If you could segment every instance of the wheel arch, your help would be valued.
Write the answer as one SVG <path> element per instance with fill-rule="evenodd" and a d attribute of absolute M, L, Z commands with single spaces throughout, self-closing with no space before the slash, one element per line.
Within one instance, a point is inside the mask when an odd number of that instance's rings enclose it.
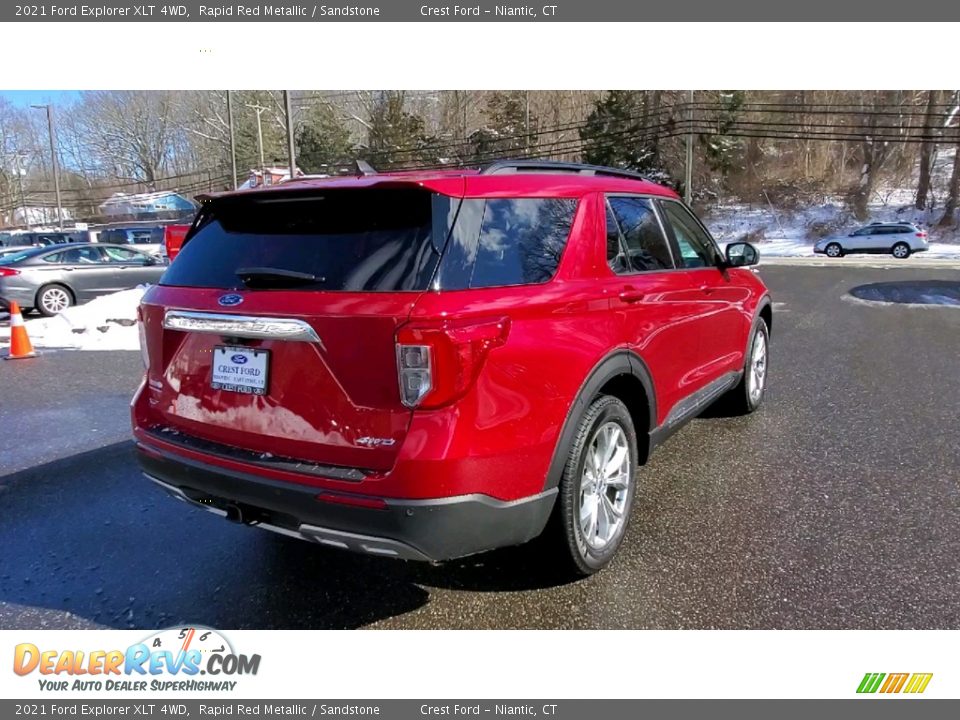
<path fill-rule="evenodd" d="M 772 324 L 773 318 L 773 314 L 772 301 L 769 295 L 764 295 L 758 303 L 756 314 L 757 317 L 763 320 L 766 324 L 769 336 L 772 336 L 772 332 L 773 328 Z"/>
<path fill-rule="evenodd" d="M 621 349 L 607 356 L 592 369 L 578 391 L 571 405 L 557 441 L 547 474 L 544 489 L 548 490 L 559 486 L 570 448 L 575 440 L 578 426 L 586 410 L 597 397 L 603 394 L 613 395 L 623 402 L 631 414 L 637 434 L 638 452 L 641 464 L 645 462 L 650 450 L 649 432 L 656 427 L 656 398 L 652 376 L 646 364 L 637 354 L 625 349 Z"/>

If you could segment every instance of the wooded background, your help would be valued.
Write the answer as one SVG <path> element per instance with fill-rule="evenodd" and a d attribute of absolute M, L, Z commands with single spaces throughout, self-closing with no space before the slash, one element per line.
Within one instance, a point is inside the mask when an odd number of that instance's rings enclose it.
<path fill-rule="evenodd" d="M 306 173 L 345 173 L 355 159 L 364 159 L 379 170 L 479 165 L 499 158 L 527 157 L 589 162 L 633 169 L 682 190 L 687 137 L 694 137 L 693 197 L 700 208 L 730 201 L 765 203 L 787 209 L 831 200 L 845 203 L 856 218 L 866 219 L 869 204 L 883 200 L 884 191 L 910 189 L 914 207 L 936 212 L 937 223 L 954 228 L 960 175 L 960 94 L 955 91 L 490 91 L 339 91 L 292 92 L 293 120 L 298 167 Z M 226 91 L 90 91 L 55 109 L 64 206 L 75 219 L 96 219 L 98 204 L 114 193 L 173 190 L 189 195 L 232 187 Z M 0 218 L 21 206 L 53 206 L 54 198 L 46 120 L 42 113 L 0 100 Z M 239 182 L 260 165 L 256 113 L 261 113 L 265 165 L 287 166 L 286 117 L 281 91 L 236 91 L 232 93 Z M 935 158 L 950 160 L 942 183 L 931 182 Z"/>

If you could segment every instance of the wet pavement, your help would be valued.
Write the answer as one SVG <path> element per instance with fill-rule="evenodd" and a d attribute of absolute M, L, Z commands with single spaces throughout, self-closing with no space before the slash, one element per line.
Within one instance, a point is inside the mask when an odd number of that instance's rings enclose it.
<path fill-rule="evenodd" d="M 801 268 L 767 266 L 761 270 L 776 299 L 769 392 L 763 410 L 747 418 L 723 418 L 710 410 L 668 441 L 640 473 L 641 484 L 626 541 L 616 562 L 593 578 L 570 583 L 555 572 L 537 544 L 434 566 L 350 555 L 235 525 L 172 500 L 140 477 L 123 434 L 119 406 L 140 379 L 137 353 L 62 353 L 13 369 L 0 362 L 0 418 L 7 438 L 0 463 L 0 628 L 162 627 L 184 622 L 226 628 L 960 628 L 960 452 L 956 416 L 960 401 L 960 312 L 955 308 L 850 302 L 849 289 L 877 282 L 957 281 L 960 272 L 944 269 Z M 39 417 L 52 429 L 41 436 Z M 95 450 L 76 455 L 82 444 Z M 71 423 L 55 422 L 73 412 Z"/>

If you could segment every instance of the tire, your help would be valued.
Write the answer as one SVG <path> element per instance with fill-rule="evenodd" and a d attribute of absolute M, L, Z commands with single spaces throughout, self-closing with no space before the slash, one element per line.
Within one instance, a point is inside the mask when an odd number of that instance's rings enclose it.
<path fill-rule="evenodd" d="M 898 242 L 891 248 L 891 254 L 898 259 L 905 259 L 909 257 L 911 253 L 910 246 L 904 242 Z"/>
<path fill-rule="evenodd" d="M 769 330 L 765 322 L 761 319 L 757 323 L 750 337 L 742 378 L 739 383 L 720 399 L 730 414 L 737 415 L 746 415 L 754 412 L 762 405 L 765 394 L 769 365 Z M 762 365 L 757 368 L 757 355 L 762 351 Z"/>
<path fill-rule="evenodd" d="M 559 496 L 544 548 L 553 557 L 562 557 L 568 570 L 576 576 L 587 576 L 600 570 L 610 563 L 623 541 L 634 497 L 638 464 L 637 438 L 633 422 L 626 406 L 616 397 L 603 395 L 591 404 L 579 422 L 576 436 L 569 452 L 559 489 Z M 612 470 L 604 475 L 604 489 L 600 490 L 595 482 L 596 474 L 592 469 L 603 456 Z M 626 453 L 619 465 L 614 461 L 621 452 Z"/>
<path fill-rule="evenodd" d="M 838 258 L 843 257 L 844 253 L 842 246 L 839 244 L 834 242 L 829 244 L 825 247 L 824 251 L 827 256 L 833 258 Z"/>
<path fill-rule="evenodd" d="M 40 289 L 37 294 L 37 298 L 36 309 L 44 316 L 49 317 L 57 315 L 64 310 L 74 304 L 74 299 L 72 294 L 66 287 L 56 284 L 51 284 Z"/>

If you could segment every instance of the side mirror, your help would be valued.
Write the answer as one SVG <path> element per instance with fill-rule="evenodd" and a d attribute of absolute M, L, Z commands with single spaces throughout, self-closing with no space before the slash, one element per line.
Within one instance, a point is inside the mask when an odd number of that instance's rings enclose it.
<path fill-rule="evenodd" d="M 727 267 L 740 267 L 756 265 L 759 261 L 759 251 L 751 243 L 745 242 L 735 242 L 727 245 L 725 253 Z"/>

